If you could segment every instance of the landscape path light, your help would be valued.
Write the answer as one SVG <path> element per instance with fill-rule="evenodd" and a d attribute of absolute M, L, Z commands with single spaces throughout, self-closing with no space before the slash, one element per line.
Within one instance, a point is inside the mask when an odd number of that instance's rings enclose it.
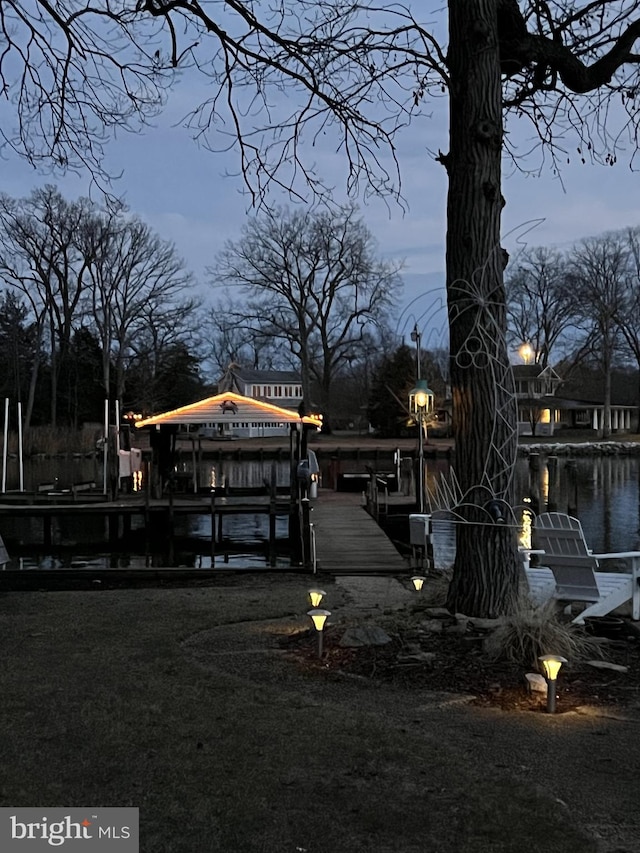
<path fill-rule="evenodd" d="M 321 589 L 313 588 L 308 590 L 309 599 L 312 607 L 317 608 L 322 600 L 322 599 L 327 593 Z"/>
<path fill-rule="evenodd" d="M 411 580 L 416 591 L 420 591 L 422 588 L 426 577 L 420 576 L 412 576 Z"/>
<path fill-rule="evenodd" d="M 537 657 L 539 661 L 542 665 L 547 683 L 547 707 L 546 709 L 548 713 L 554 713 L 556 706 L 556 685 L 558 673 L 562 665 L 568 663 L 567 659 L 561 656 L 549 654 Z"/>
<path fill-rule="evenodd" d="M 323 642 L 323 632 L 327 618 L 332 614 L 329 610 L 315 608 L 310 610 L 309 610 L 307 615 L 312 619 L 318 638 L 318 658 L 322 658 Z"/>

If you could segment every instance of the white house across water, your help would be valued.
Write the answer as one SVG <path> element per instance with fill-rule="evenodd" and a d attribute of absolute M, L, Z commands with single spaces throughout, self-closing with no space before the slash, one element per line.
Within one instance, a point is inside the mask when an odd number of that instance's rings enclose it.
<path fill-rule="evenodd" d="M 585 429 L 600 431 L 604 428 L 604 402 L 559 396 L 558 390 L 564 381 L 551 366 L 543 368 L 539 364 L 513 365 L 513 370 L 518 408 L 518 424 L 519 434 L 524 435 L 550 436 L 561 429 Z M 630 432 L 636 428 L 637 416 L 637 406 L 622 405 L 611 401 L 611 429 L 613 433 L 621 433 Z"/>

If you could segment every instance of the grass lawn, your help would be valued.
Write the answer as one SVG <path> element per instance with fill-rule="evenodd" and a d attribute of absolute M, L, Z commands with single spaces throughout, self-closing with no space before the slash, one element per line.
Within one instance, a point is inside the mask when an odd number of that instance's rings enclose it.
<path fill-rule="evenodd" d="M 307 577 L 289 576 L 253 576 L 211 587 L 73 592 L 7 593 L 0 595 L 1 751 L 0 806 L 139 806 L 143 853 L 447 853 L 537 853 L 590 853 L 596 847 L 571 825 L 565 811 L 546 794 L 504 774 L 489 777 L 471 756 L 426 727 L 408 727 L 403 717 L 394 713 L 393 697 L 367 683 L 303 672 L 278 646 L 278 634 L 305 624 Z"/>

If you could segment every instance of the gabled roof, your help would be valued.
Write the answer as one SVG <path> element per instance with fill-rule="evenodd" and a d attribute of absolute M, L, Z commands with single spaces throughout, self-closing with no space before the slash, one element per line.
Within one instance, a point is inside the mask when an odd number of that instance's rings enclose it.
<path fill-rule="evenodd" d="M 236 391 L 244 390 L 243 385 L 256 384 L 268 385 L 289 384 L 301 385 L 301 375 L 295 371 L 263 370 L 244 368 L 236 364 L 230 364 L 219 384 L 220 388 Z"/>
<path fill-rule="evenodd" d="M 537 379 L 545 376 L 560 381 L 560 378 L 555 370 L 549 365 L 543 369 L 540 364 L 517 364 L 512 366 L 513 373 L 515 378 L 520 380 L 531 379 Z"/>
<path fill-rule="evenodd" d="M 182 407 L 141 420 L 136 423 L 137 428 L 154 425 L 172 424 L 228 423 L 242 421 L 257 421 L 269 423 L 297 423 L 301 422 L 320 428 L 322 424 L 321 420 L 315 417 L 307 416 L 301 419 L 298 412 L 270 404 L 257 399 L 244 396 L 228 391 Z"/>
<path fill-rule="evenodd" d="M 231 372 L 246 382 L 255 382 L 271 384 L 284 383 L 293 383 L 300 384 L 301 380 L 300 374 L 295 371 L 269 370 L 262 370 L 243 368 L 234 368 Z"/>

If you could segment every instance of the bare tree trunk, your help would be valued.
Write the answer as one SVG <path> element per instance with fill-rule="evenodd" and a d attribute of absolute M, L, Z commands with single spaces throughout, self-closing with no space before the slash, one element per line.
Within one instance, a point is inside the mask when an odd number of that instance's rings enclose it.
<path fill-rule="evenodd" d="M 58 364 L 55 340 L 55 332 L 53 322 L 50 316 L 49 324 L 50 346 L 50 418 L 51 426 L 55 428 L 57 425 L 57 399 L 58 387 L 57 383 L 58 375 Z"/>
<path fill-rule="evenodd" d="M 28 394 L 25 412 L 25 418 L 24 422 L 25 430 L 30 428 L 34 408 L 40 362 L 40 356 L 38 352 L 32 366 L 29 384 Z"/>
<path fill-rule="evenodd" d="M 602 434 L 603 439 L 609 439 L 611 435 L 611 428 L 612 424 L 611 413 L 612 372 L 611 346 L 607 345 L 604 355 L 604 396 Z"/>
<path fill-rule="evenodd" d="M 451 610 L 478 616 L 495 616 L 513 607 L 518 582 L 515 532 L 510 526 L 492 524 L 484 507 L 493 498 L 512 504 L 511 485 L 517 450 L 517 413 L 513 383 L 505 339 L 506 313 L 503 279 L 504 258 L 500 245 L 502 116 L 496 0 L 451 0 L 449 59 L 450 78 L 450 152 L 444 159 L 449 174 L 447 252 L 447 285 L 451 338 L 451 364 L 456 471 L 463 493 L 461 510 L 469 523 L 457 525 L 457 555 L 447 604 Z"/>

